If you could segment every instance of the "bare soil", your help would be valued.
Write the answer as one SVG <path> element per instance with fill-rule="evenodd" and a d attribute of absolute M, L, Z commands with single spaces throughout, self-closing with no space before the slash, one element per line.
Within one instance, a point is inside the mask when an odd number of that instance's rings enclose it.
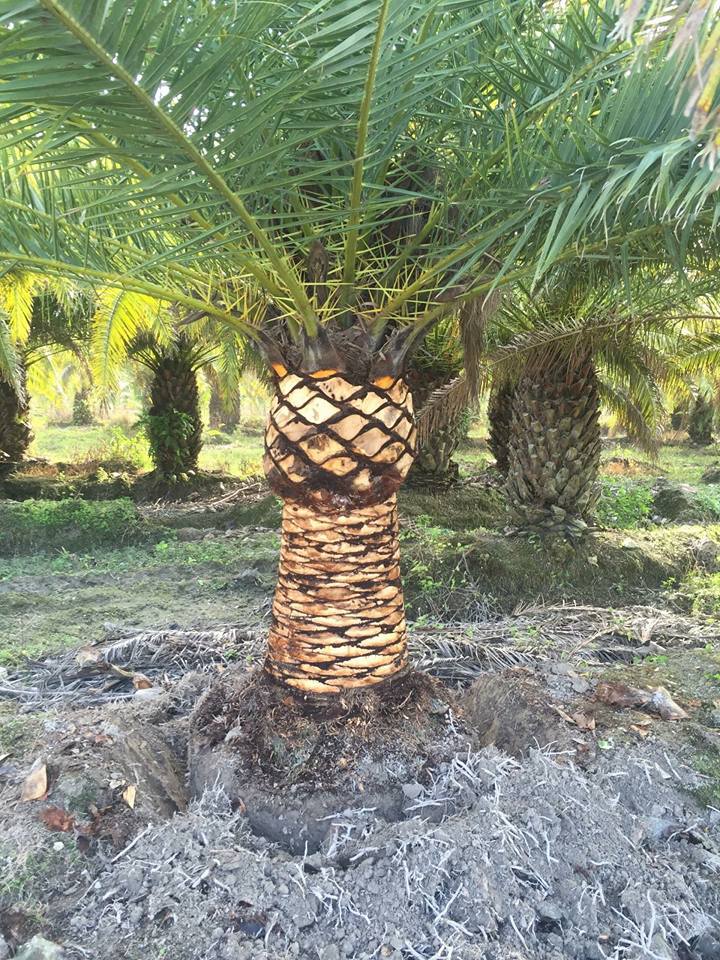
<path fill-rule="evenodd" d="M 651 653 L 636 640 L 637 657 L 611 665 L 587 654 L 598 623 L 596 610 L 573 657 L 556 645 L 541 657 L 509 667 L 478 654 L 471 674 L 469 657 L 446 682 L 410 676 L 387 702 L 337 704 L 319 712 L 315 703 L 288 703 L 280 689 L 232 668 L 233 657 L 203 655 L 192 662 L 176 635 L 114 642 L 108 660 L 148 671 L 153 686 L 119 701 L 131 684 L 101 690 L 89 666 L 82 681 L 71 681 L 66 659 L 61 677 L 76 684 L 72 697 L 50 696 L 49 666 L 35 668 L 53 709 L 38 715 L 27 697 L 26 708 L 40 730 L 0 764 L 1 816 L 0 931 L 12 949 L 38 932 L 64 945 L 68 960 L 231 960 L 297 957 L 310 960 L 438 958 L 508 960 L 523 958 L 712 960 L 720 950 L 720 809 L 709 793 L 716 781 L 699 760 L 718 757 L 718 729 L 713 726 L 711 672 L 716 661 L 698 636 Z M 618 680 L 665 685 L 690 718 L 674 724 L 642 710 L 622 710 L 597 701 L 597 685 Z M 22 781 L 37 761 L 46 763 L 49 791 L 43 799 L 21 802 Z M 447 676 L 448 662 L 441 642 L 424 637 L 420 651 L 425 666 Z M 664 626 L 653 631 L 637 612 L 637 635 L 662 639 Z M 28 691 L 34 681 L 27 667 L 16 682 Z M 534 623 L 527 615 L 515 619 L 516 634 Z M 560 640 L 569 621 L 551 620 Z M 537 616 L 537 633 L 549 627 Z"/>

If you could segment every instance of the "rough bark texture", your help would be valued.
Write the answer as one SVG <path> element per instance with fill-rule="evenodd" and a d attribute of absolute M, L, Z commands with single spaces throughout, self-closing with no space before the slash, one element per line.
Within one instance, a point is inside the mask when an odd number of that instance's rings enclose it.
<path fill-rule="evenodd" d="M 415 438 L 411 395 L 401 378 L 387 384 L 354 382 L 330 371 L 313 376 L 288 373 L 279 378 L 267 425 L 265 467 L 270 485 L 284 500 L 280 569 L 275 595 L 266 669 L 270 674 L 302 692 L 323 694 L 376 684 L 400 672 L 407 663 L 406 631 L 400 574 L 395 495 L 413 461 Z"/>
<path fill-rule="evenodd" d="M 151 404 L 147 417 L 147 430 L 153 461 L 158 472 L 167 477 L 175 477 L 195 470 L 202 445 L 202 432 L 197 375 L 183 348 L 172 348 L 158 358 L 153 368 L 153 378 L 150 389 Z"/>
<path fill-rule="evenodd" d="M 596 375 L 590 355 L 586 353 L 568 358 L 536 360 L 529 362 L 513 397 L 507 484 L 508 496 L 518 524 L 523 528 L 571 533 L 581 532 L 586 526 L 598 497 L 597 481 L 601 444 L 599 426 L 599 398 Z"/>
<path fill-rule="evenodd" d="M 509 463 L 509 443 L 512 415 L 512 404 L 515 388 L 510 382 L 504 382 L 498 386 L 494 386 L 491 392 L 488 404 L 488 412 L 489 428 L 488 445 L 496 461 L 496 466 L 503 476 L 507 476 Z"/>
<path fill-rule="evenodd" d="M 29 413 L 29 404 L 27 400 L 19 396 L 11 385 L 0 379 L 0 477 L 8 475 L 22 459 L 32 439 L 32 434 L 28 423 Z"/>
<path fill-rule="evenodd" d="M 421 449 L 410 473 L 409 482 L 413 486 L 431 489 L 444 489 L 456 483 L 459 478 L 459 466 L 452 458 L 462 440 L 463 434 L 462 415 L 451 420 L 430 435 Z"/>
<path fill-rule="evenodd" d="M 712 430 L 714 415 L 713 405 L 705 395 L 699 394 L 695 400 L 691 410 L 688 426 L 688 434 L 692 443 L 703 446 L 712 445 Z"/>

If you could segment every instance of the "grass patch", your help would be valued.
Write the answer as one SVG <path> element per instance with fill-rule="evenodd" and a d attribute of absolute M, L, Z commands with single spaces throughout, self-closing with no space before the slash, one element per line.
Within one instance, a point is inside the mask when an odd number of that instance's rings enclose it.
<path fill-rule="evenodd" d="M 463 531 L 479 529 L 502 529 L 509 521 L 506 497 L 503 490 L 493 486 L 474 485 L 437 492 L 426 492 L 409 488 L 402 488 L 399 495 L 399 512 L 402 520 L 416 520 L 426 527 L 438 525 L 450 530 Z"/>
<path fill-rule="evenodd" d="M 38 714 L 20 714 L 14 704 L 2 703 L 0 707 L 0 756 L 7 754 L 19 756 L 32 747 L 42 732 L 42 717 Z"/>
<path fill-rule="evenodd" d="M 401 557 L 408 608 L 414 617 L 483 619 L 496 614 L 511 612 L 516 606 L 537 601 L 547 603 L 570 602 L 608 604 L 642 602 L 669 586 L 682 581 L 692 563 L 688 542 L 702 534 L 702 528 L 682 528 L 682 534 L 663 528 L 637 532 L 631 541 L 622 531 L 605 531 L 573 544 L 560 538 L 508 537 L 499 532 L 481 529 L 470 532 L 450 529 L 432 522 L 430 517 L 420 517 L 403 528 Z"/>
<path fill-rule="evenodd" d="M 55 556 L 20 556 L 0 561 L 0 581 L 8 581 L 21 576 L 34 576 L 76 574 L 93 571 L 99 573 L 123 573 L 168 565 L 190 567 L 209 563 L 231 568 L 241 561 L 245 566 L 276 565 L 279 548 L 279 535 L 265 533 L 262 538 L 248 542 L 220 538 L 188 542 L 182 542 L 172 539 L 173 531 L 166 530 L 166 537 L 154 543 L 98 552 L 72 552 L 64 550 Z M 6 593 L 3 598 L 4 611 L 10 610 L 13 601 L 8 602 Z M 20 593 L 17 603 L 25 603 Z"/>
<path fill-rule="evenodd" d="M 703 448 L 685 444 L 661 446 L 655 459 L 641 452 L 635 446 L 609 446 L 603 450 L 601 469 L 614 472 L 613 461 L 627 460 L 633 476 L 637 478 L 653 478 L 662 475 L 673 482 L 697 485 L 703 473 L 709 466 L 717 462 L 720 455 L 717 445 Z"/>
<path fill-rule="evenodd" d="M 695 791 L 696 797 L 704 806 L 716 808 L 720 807 L 720 750 L 710 749 L 700 753 L 695 759 L 694 765 L 698 772 L 709 778 L 708 782 Z"/>
<path fill-rule="evenodd" d="M 152 536 L 153 528 L 141 517 L 133 503 L 128 498 L 101 502 L 93 502 L 82 500 L 30 500 L 0 503 L 0 556 L 32 552 L 70 551 L 142 541 Z"/>
<path fill-rule="evenodd" d="M 94 465 L 98 463 L 125 464 L 139 470 L 150 470 L 152 466 L 146 441 L 142 433 L 131 428 L 110 425 L 70 426 L 43 425 L 37 424 L 35 428 L 35 438 L 30 451 L 32 455 L 52 462 Z M 206 430 L 206 441 L 200 453 L 199 470 L 210 471 L 218 470 L 243 478 L 260 473 L 262 469 L 263 443 L 263 430 L 235 430 L 231 435 L 215 430 Z"/>

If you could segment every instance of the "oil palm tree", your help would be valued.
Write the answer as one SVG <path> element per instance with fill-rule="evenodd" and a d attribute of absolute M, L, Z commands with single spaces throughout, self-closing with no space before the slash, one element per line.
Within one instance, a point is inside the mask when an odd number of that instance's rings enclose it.
<path fill-rule="evenodd" d="M 487 410 L 489 431 L 488 440 L 489 447 L 495 459 L 495 464 L 497 469 L 503 477 L 507 476 L 509 464 L 509 450 L 512 416 L 512 408 L 515 386 L 510 376 L 504 378 L 500 377 L 492 386 L 489 393 Z"/>
<path fill-rule="evenodd" d="M 146 433 L 155 470 L 160 480 L 174 482 L 185 479 L 196 471 L 202 444 L 203 425 L 201 417 L 197 373 L 207 361 L 208 345 L 194 342 L 186 334 L 182 333 L 163 343 L 151 335 L 139 338 L 132 346 L 130 354 L 134 360 L 144 365 L 151 373 L 149 406 L 141 421 Z"/>
<path fill-rule="evenodd" d="M 525 275 L 537 281 L 570 250 L 589 256 L 640 256 L 664 242 L 684 253 L 700 226 L 712 223 L 712 173 L 691 163 L 699 150 L 673 104 L 678 72 L 666 38 L 641 53 L 614 36 L 613 7 L 593 2 L 568 9 L 537 3 L 515 8 L 490 0 L 423 0 L 409 5 L 380 0 L 223 4 L 56 0 L 1 3 L 0 115 L 6 126 L 1 203 L 12 218 L 0 218 L 0 258 L 146 295 L 225 322 L 263 347 L 276 385 L 266 436 L 266 472 L 284 502 L 281 555 L 266 669 L 274 678 L 303 693 L 334 694 L 387 681 L 407 664 L 406 630 L 398 561 L 396 492 L 411 467 L 415 449 L 412 399 L 405 374 L 411 355 L 434 322 L 493 287 Z M 425 209 L 423 223 L 404 222 L 399 246 L 377 239 L 394 232 L 400 195 L 409 210 Z M 236 290 L 244 285 L 261 306 L 254 324 L 237 308 Z M 442 169 L 440 178 L 399 183 L 393 171 Z"/>
<path fill-rule="evenodd" d="M 698 340 L 692 319 L 698 315 L 703 326 L 719 315 L 714 303 L 698 314 L 698 301 L 716 288 L 712 273 L 685 280 L 656 268 L 628 278 L 629 290 L 618 284 L 616 278 L 576 270 L 565 270 L 532 297 L 519 293 L 505 306 L 493 335 L 506 342 L 489 353 L 500 392 L 504 384 L 509 397 L 506 488 L 514 515 L 522 528 L 578 535 L 592 517 L 599 492 L 597 481 L 601 447 L 599 422 L 601 405 L 612 412 L 644 450 L 653 451 L 665 416 L 663 392 L 687 389 L 683 372 L 701 344 L 707 348 L 716 338 Z"/>
<path fill-rule="evenodd" d="M 708 446 L 713 443 L 712 432 L 714 417 L 714 407 L 708 395 L 701 392 L 695 398 L 690 413 L 688 427 L 688 434 L 691 442 L 699 446 Z"/>
<path fill-rule="evenodd" d="M 0 280 L 0 477 L 10 472 L 23 460 L 32 439 L 28 385 L 30 378 L 38 388 L 51 376 L 55 362 L 62 356 L 78 359 L 87 337 L 87 301 L 76 288 L 59 278 L 47 279 L 28 271 L 10 269 Z"/>

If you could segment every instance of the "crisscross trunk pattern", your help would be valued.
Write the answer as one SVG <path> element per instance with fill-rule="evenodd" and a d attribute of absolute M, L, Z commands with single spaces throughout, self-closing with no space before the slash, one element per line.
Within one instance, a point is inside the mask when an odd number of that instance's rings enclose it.
<path fill-rule="evenodd" d="M 411 396 L 404 381 L 362 383 L 330 371 L 314 375 L 288 373 L 279 378 L 266 429 L 265 469 L 272 489 L 284 499 L 280 568 L 274 600 L 266 671 L 290 686 L 307 693 L 326 694 L 381 683 L 403 670 L 407 663 L 406 625 L 400 574 L 396 493 L 414 460 L 415 438 Z"/>

